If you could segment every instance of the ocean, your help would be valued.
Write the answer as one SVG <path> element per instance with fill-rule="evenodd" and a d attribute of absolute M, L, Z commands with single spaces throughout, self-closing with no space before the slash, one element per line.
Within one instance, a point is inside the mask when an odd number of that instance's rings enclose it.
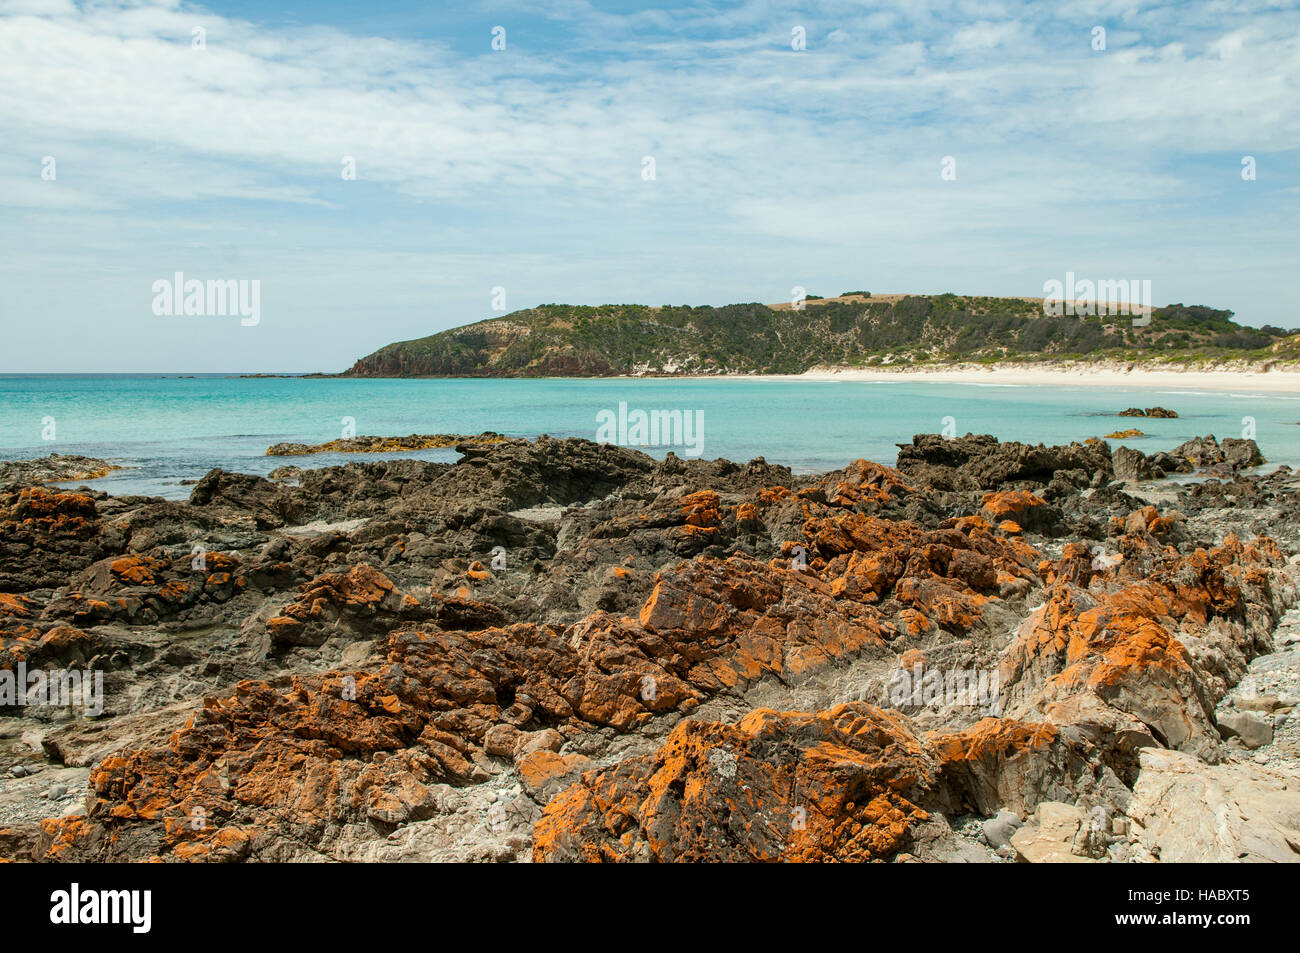
<path fill-rule="evenodd" d="M 1300 395 L 1209 392 L 1171 388 L 960 384 L 911 381 L 870 382 L 761 379 L 411 379 L 245 378 L 233 375 L 0 375 L 0 459 L 19 459 L 59 452 L 95 456 L 129 468 L 88 484 L 112 493 L 186 498 L 192 481 L 215 466 L 260 475 L 286 463 L 314 467 L 393 456 L 451 462 L 459 456 L 451 449 L 384 455 L 322 454 L 306 457 L 267 457 L 266 448 L 280 441 L 319 443 L 342 436 L 349 421 L 358 435 L 500 432 L 509 435 L 596 438 L 599 420 L 622 414 L 635 425 L 635 411 L 682 411 L 700 424 L 699 445 L 703 457 L 747 461 L 758 456 L 801 472 L 827 472 L 860 457 L 892 465 L 899 445 L 924 432 L 984 433 L 1026 442 L 1065 443 L 1136 426 L 1150 436 L 1120 442 L 1148 453 L 1170 449 L 1194 435 L 1240 436 L 1252 420 L 1256 439 L 1271 465 L 1300 465 Z M 1178 419 L 1120 418 L 1121 409 L 1159 405 L 1178 411 Z M 689 445 L 641 447 L 659 459 L 671 450 L 686 458 Z"/>

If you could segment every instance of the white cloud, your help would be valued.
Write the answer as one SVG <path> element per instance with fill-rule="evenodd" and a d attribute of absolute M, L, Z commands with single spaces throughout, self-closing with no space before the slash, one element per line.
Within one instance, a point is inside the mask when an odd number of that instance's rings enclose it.
<path fill-rule="evenodd" d="M 1048 3 L 813 3 L 796 18 L 763 0 L 614 14 L 577 0 L 549 8 L 544 43 L 513 42 L 507 54 L 491 53 L 486 36 L 366 37 L 327 26 L 264 27 L 180 3 L 0 2 L 0 160 L 0 203 L 12 217 L 0 230 L 10 264 L 9 302 L 24 307 L 55 281 L 91 281 L 52 267 L 168 273 L 175 258 L 212 253 L 194 266 L 223 267 L 233 249 L 298 288 L 313 257 L 343 268 L 363 252 L 386 260 L 383 285 L 363 294 L 358 284 L 284 299 L 304 315 L 425 295 L 430 273 L 472 288 L 510 272 L 546 300 L 618 299 L 638 289 L 679 300 L 705 300 L 721 286 L 753 299 L 753 283 L 772 268 L 844 274 L 885 246 L 902 282 L 961 260 L 967 279 L 1083 258 L 1144 260 L 1153 231 L 1174 247 L 1198 239 L 1185 228 L 1193 220 L 1214 236 L 1250 229 L 1267 248 L 1287 242 L 1287 218 L 1249 218 L 1257 194 L 1291 203 L 1300 128 L 1300 13 L 1258 1 L 1231 17 L 1218 2 L 1133 10 L 1126 1 L 1062 7 Z M 485 316 L 475 293 L 444 287 L 440 300 L 462 302 L 421 316 L 426 331 Z M 361 348 L 350 329 L 314 344 L 307 368 L 345 362 Z M 1263 287 L 1253 271 L 1239 302 L 1295 301 L 1282 278 Z M 211 226 L 213 242 L 179 252 L 154 232 Z M 1242 193 L 1235 169 L 1243 153 L 1261 159 L 1261 179 Z M 538 15 L 532 7 L 497 6 L 484 14 L 502 23 Z M 807 54 L 789 50 L 789 27 L 800 20 L 814 39 Z M 89 287 L 81 293 L 123 317 L 136 309 Z M 1256 264 L 1241 248 L 1227 247 L 1219 273 Z M 40 180 L 40 156 L 58 157 L 58 181 Z M 1089 48 L 1093 23 L 1108 27 L 1108 51 Z M 958 181 L 940 181 L 939 159 L 957 157 Z M 341 182 L 340 161 L 355 156 L 359 181 Z M 640 178 L 643 155 L 656 158 L 656 181 Z M 1207 164 L 1224 165 L 1223 186 L 1203 172 Z M 195 26 L 205 27 L 206 49 L 190 45 Z M 237 367 L 235 351 L 211 358 Z"/>

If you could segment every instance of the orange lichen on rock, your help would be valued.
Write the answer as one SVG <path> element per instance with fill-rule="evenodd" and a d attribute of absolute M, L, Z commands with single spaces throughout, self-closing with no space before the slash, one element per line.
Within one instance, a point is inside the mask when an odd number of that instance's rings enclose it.
<path fill-rule="evenodd" d="M 899 667 L 905 669 L 910 669 L 916 666 L 925 664 L 926 660 L 925 653 L 918 649 L 908 649 L 899 657 Z"/>
<path fill-rule="evenodd" d="M 67 625 L 57 625 L 44 631 L 28 625 L 0 627 L 0 670 L 13 670 L 20 661 L 30 668 L 45 665 L 61 667 L 85 665 L 92 658 L 105 650 L 105 639 Z"/>
<path fill-rule="evenodd" d="M 676 566 L 671 573 L 661 573 L 639 616 L 642 627 L 677 644 L 683 658 L 692 662 L 690 681 L 711 690 L 743 686 L 767 674 L 795 674 L 871 647 L 880 647 L 891 630 L 872 607 L 836 599 L 828 586 L 811 574 L 783 566 L 770 567 L 747 558 L 734 557 L 725 561 L 702 558 Z"/>
<path fill-rule="evenodd" d="M 89 528 L 91 522 L 98 516 L 94 499 L 83 493 L 55 491 L 39 487 L 20 490 L 11 508 L 5 516 L 10 520 L 38 526 L 44 533 L 79 533 Z"/>
<path fill-rule="evenodd" d="M 1058 728 L 1046 723 L 1028 723 L 990 717 L 981 720 L 966 730 L 951 734 L 935 734 L 932 739 L 932 747 L 941 766 L 960 764 L 993 763 L 1015 757 L 1026 752 L 1040 749 L 1055 742 L 1059 736 Z"/>
<path fill-rule="evenodd" d="M 157 580 L 155 575 L 168 569 L 168 561 L 141 555 L 130 555 L 112 561 L 110 568 L 112 575 L 120 581 L 132 585 L 154 585 Z"/>
<path fill-rule="evenodd" d="M 320 575 L 302 587 L 298 598 L 284 607 L 279 615 L 268 620 L 266 624 L 274 642 L 295 645 L 320 645 L 332 634 L 334 622 L 344 616 L 356 619 L 395 622 L 403 618 L 419 619 L 420 604 L 412 597 L 397 590 L 389 579 L 373 567 L 362 564 L 354 566 L 346 573 L 328 573 Z M 464 599 L 470 594 L 466 588 Z"/>
<path fill-rule="evenodd" d="M 913 830 L 929 816 L 915 801 L 934 780 L 934 763 L 901 715 L 856 702 L 819 713 L 778 712 L 760 708 L 733 725 L 687 721 L 678 725 L 658 752 L 630 759 L 607 771 L 592 772 L 549 804 L 534 828 L 534 861 L 776 861 L 799 862 L 860 861 L 887 858 L 910 846 Z"/>
<path fill-rule="evenodd" d="M 35 601 L 24 596 L 6 593 L 0 593 L 0 617 L 15 619 L 30 619 L 39 606 Z"/>
<path fill-rule="evenodd" d="M 793 496 L 793 491 L 783 486 L 774 486 L 760 489 L 758 492 L 758 499 L 762 504 L 767 505 L 778 503 Z"/>
<path fill-rule="evenodd" d="M 1039 581 L 1034 568 L 1040 555 L 1021 540 L 996 534 L 983 518 L 967 518 L 951 521 L 938 530 L 922 530 L 912 525 L 856 512 L 835 511 L 809 517 L 803 530 L 816 557 L 809 564 L 831 580 L 832 592 L 842 598 L 875 602 L 892 595 L 898 601 L 959 632 L 973 625 L 987 599 L 1008 590 L 1010 580 L 1022 579 L 1030 585 Z"/>
<path fill-rule="evenodd" d="M 926 742 L 937 763 L 941 802 L 956 812 L 976 811 L 985 815 L 1004 808 L 1027 814 L 1041 800 L 1059 796 L 1061 780 L 1077 773 L 1085 762 L 1082 743 L 1067 742 L 1056 725 L 1040 722 L 1026 722 L 1006 718 L 986 717 L 968 728 L 954 732 L 933 732 L 926 736 Z"/>
<path fill-rule="evenodd" d="M 246 577 L 231 572 L 240 565 L 238 557 L 225 553 L 198 550 L 175 559 L 138 553 L 107 558 L 94 562 L 73 578 L 63 594 L 56 596 L 45 613 L 46 618 L 67 619 L 79 625 L 93 625 L 110 622 L 149 624 L 186 614 L 204 602 L 224 602 L 247 587 Z M 261 584 L 284 582 L 294 577 L 286 565 L 266 569 Z"/>
<path fill-rule="evenodd" d="M 716 492 L 705 490 L 683 496 L 678 502 L 687 525 L 703 527 L 710 526 L 716 526 L 720 523 L 719 506 L 719 498 Z"/>
<path fill-rule="evenodd" d="M 90 814 L 94 824 L 145 826 L 154 852 L 163 857 L 191 837 L 175 821 L 200 806 L 214 828 L 266 825 L 285 831 L 358 812 L 392 819 L 423 810 L 421 797 L 391 791 L 434 781 L 468 785 L 486 780 L 487 732 L 503 724 L 523 730 L 567 724 L 580 730 L 602 725 L 626 731 L 665 711 L 689 712 L 709 696 L 768 676 L 797 674 L 864 651 L 888 652 L 884 641 L 892 632 L 871 606 L 836 600 L 814 575 L 790 569 L 775 571 L 751 557 L 688 560 L 660 574 L 638 622 L 598 612 L 564 630 L 531 624 L 466 632 L 420 628 L 418 620 L 388 635 L 388 661 L 379 671 L 297 677 L 287 692 L 256 682 L 241 682 L 230 699 L 210 699 L 166 748 L 131 752 L 103 761 L 90 778 L 97 800 Z M 273 639 L 302 637 L 301 627 L 355 605 L 361 613 L 407 605 L 407 597 L 376 570 L 356 566 L 347 576 L 319 577 L 306 587 L 292 611 L 267 623 Z M 540 786 L 581 764 L 568 752 L 531 753 L 522 769 Z M 863 839 L 879 851 L 897 817 L 878 806 L 862 805 L 856 820 L 873 819 Z M 384 753 L 383 770 L 364 801 L 342 801 L 340 792 L 356 781 L 377 753 Z M 215 788 L 208 781 L 216 771 L 230 780 Z"/>
<path fill-rule="evenodd" d="M 833 486 L 827 486 L 827 498 L 832 505 L 848 507 L 865 502 L 884 504 L 919 492 L 917 488 L 909 484 L 903 474 L 894 468 L 863 460 L 856 460 L 842 471 L 843 478 L 835 481 Z"/>
<path fill-rule="evenodd" d="M 1074 716 L 1085 707 L 1093 715 L 1110 708 L 1116 725 L 1124 718 L 1136 719 L 1166 745 L 1216 760 L 1218 737 L 1212 721 L 1215 704 L 1228 685 L 1214 670 L 1224 666 L 1224 652 L 1236 653 L 1241 669 L 1254 650 L 1242 627 L 1242 586 L 1254 588 L 1264 605 L 1270 605 L 1268 568 L 1283 564 L 1271 541 L 1247 548 L 1233 536 L 1214 551 L 1197 550 L 1187 555 L 1152 543 L 1150 537 L 1127 535 L 1118 541 L 1129 557 L 1110 566 L 1097 562 L 1083 544 L 1066 545 L 1049 602 L 1025 623 L 1001 662 L 1000 675 L 1010 706 L 1009 715 L 1057 717 L 1058 712 Z M 1229 638 L 1236 638 L 1198 662 L 1179 636 L 1204 634 L 1212 620 Z M 1149 513 L 1141 515 L 1145 526 L 1157 519 Z"/>
<path fill-rule="evenodd" d="M 1025 490 L 1014 490 L 984 493 L 979 515 L 993 523 L 1014 517 L 1020 517 L 1039 507 L 1046 506 L 1045 501 L 1033 493 Z"/>
<path fill-rule="evenodd" d="M 563 755 L 547 750 L 537 750 L 526 754 L 516 765 L 522 782 L 531 791 L 542 791 L 547 782 L 560 778 L 588 763 L 590 759 L 580 754 Z"/>
<path fill-rule="evenodd" d="M 50 818 L 41 821 L 40 826 L 47 841 L 45 849 L 47 859 L 56 860 L 64 853 L 69 851 L 83 842 L 93 839 L 97 833 L 85 815 L 75 815 L 70 817 Z"/>

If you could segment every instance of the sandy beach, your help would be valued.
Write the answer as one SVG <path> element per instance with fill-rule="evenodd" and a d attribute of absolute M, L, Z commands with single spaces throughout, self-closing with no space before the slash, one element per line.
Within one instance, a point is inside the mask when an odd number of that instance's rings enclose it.
<path fill-rule="evenodd" d="M 965 383 L 993 385 L 1175 388 L 1200 391 L 1249 392 L 1293 392 L 1300 396 L 1300 368 L 1293 365 L 1265 370 L 1249 370 L 1242 368 L 1156 368 L 1117 364 L 1081 364 L 1046 366 L 1036 364 L 987 366 L 979 365 L 951 365 L 928 368 L 814 368 L 802 374 L 777 377 L 771 379 L 830 381 Z"/>

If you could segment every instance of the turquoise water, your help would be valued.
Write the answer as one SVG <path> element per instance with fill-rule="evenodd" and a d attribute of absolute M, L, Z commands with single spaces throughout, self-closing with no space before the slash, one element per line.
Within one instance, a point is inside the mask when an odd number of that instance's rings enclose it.
<path fill-rule="evenodd" d="M 297 458 L 265 457 L 266 447 L 281 441 L 317 443 L 342 436 L 342 418 L 354 417 L 356 434 L 477 433 L 487 429 L 517 436 L 596 437 L 598 412 L 619 409 L 700 411 L 703 415 L 703 457 L 746 461 L 758 455 L 805 473 L 835 469 L 858 457 L 893 464 L 899 443 L 910 442 L 913 433 L 942 431 L 945 417 L 954 417 L 956 433 L 991 433 L 1003 439 L 1057 444 L 1136 426 L 1152 436 L 1125 442 L 1146 452 L 1166 450 L 1195 435 L 1241 436 L 1243 417 L 1254 417 L 1258 443 L 1272 464 L 1300 465 L 1300 395 L 1200 392 L 1170 388 L 1113 388 L 886 382 L 685 379 L 405 380 L 197 377 L 144 375 L 0 375 L 0 458 L 13 459 L 61 452 L 102 457 L 132 468 L 90 484 L 115 493 L 148 493 L 183 499 L 190 489 L 179 481 L 197 478 L 214 466 L 261 474 L 287 462 L 316 467 L 374 456 L 324 454 Z M 1125 407 L 1158 405 L 1179 411 L 1179 420 L 1134 420 L 1112 416 Z M 452 449 L 402 455 L 448 462 L 458 457 Z M 658 458 L 671 449 L 685 457 L 685 447 L 643 447 Z M 53 440 L 46 440 L 47 418 L 53 418 Z"/>

